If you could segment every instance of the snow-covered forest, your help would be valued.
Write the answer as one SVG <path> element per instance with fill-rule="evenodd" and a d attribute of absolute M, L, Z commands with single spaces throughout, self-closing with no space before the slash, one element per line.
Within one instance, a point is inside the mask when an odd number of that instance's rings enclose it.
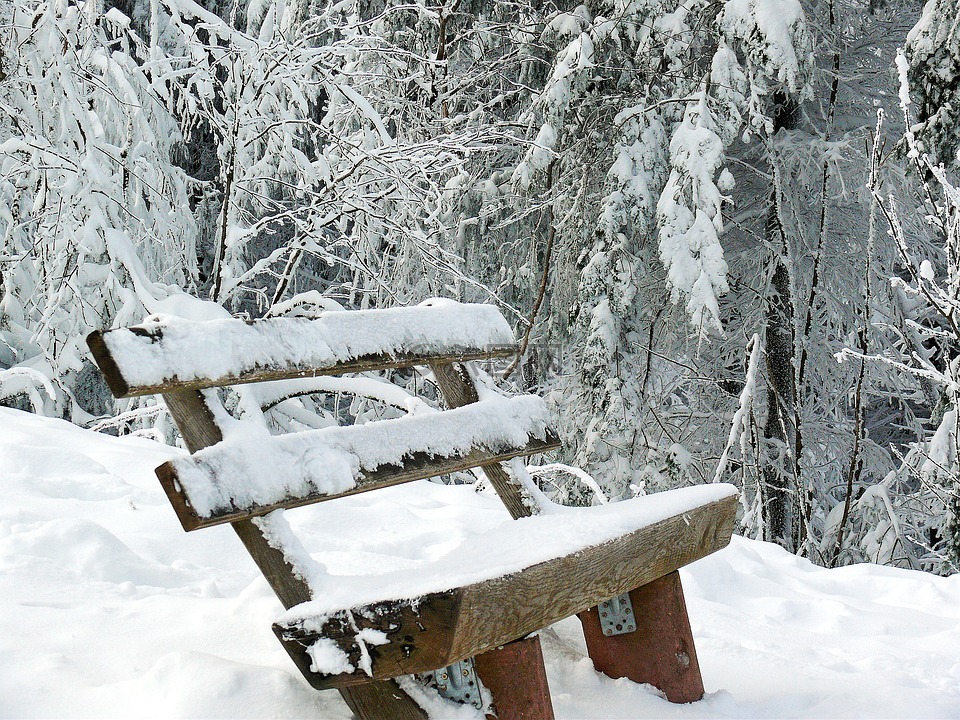
<path fill-rule="evenodd" d="M 136 433 L 175 444 L 175 427 L 156 399 L 113 401 L 83 342 L 89 331 L 137 323 L 148 315 L 264 317 L 413 304 L 434 296 L 496 304 L 512 322 L 524 352 L 518 362 L 487 368 L 505 389 L 543 393 L 556 414 L 565 449 L 548 459 L 582 468 L 611 499 L 722 479 L 741 488 L 740 535 L 773 542 L 825 568 L 867 561 L 950 575 L 960 556 L 960 319 L 960 122 L 960 8 L 951 0 L 610 0 L 576 2 L 349 0 L 0 0 L 0 232 L 1 238 L 0 389 L 5 404 L 115 435 Z M 275 432 L 403 413 L 374 390 L 350 404 L 332 384 L 272 405 L 264 411 Z M 590 504 L 596 492 L 579 475 L 559 471 L 538 476 L 552 495 L 569 504 Z"/>

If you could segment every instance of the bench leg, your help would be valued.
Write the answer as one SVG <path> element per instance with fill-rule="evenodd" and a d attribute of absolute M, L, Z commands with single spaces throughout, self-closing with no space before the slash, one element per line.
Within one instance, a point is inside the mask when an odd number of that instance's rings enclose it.
<path fill-rule="evenodd" d="M 603 635 L 597 608 L 592 608 L 579 614 L 589 654 L 597 670 L 613 678 L 626 677 L 638 683 L 649 683 L 660 689 L 670 702 L 683 703 L 698 701 L 703 697 L 704 689 L 680 580 L 679 573 L 675 571 L 666 576 L 631 591 L 630 598 L 637 623 L 637 630 L 628 634 L 609 636 Z"/>
<path fill-rule="evenodd" d="M 496 720 L 554 720 L 554 714 L 545 671 L 539 637 L 534 636 L 509 643 L 476 656 L 474 660 L 476 672 L 483 685 L 491 692 Z"/>
<path fill-rule="evenodd" d="M 339 692 L 354 715 L 361 720 L 427 720 L 427 714 L 392 680 L 374 681 L 360 685 L 340 689 Z"/>

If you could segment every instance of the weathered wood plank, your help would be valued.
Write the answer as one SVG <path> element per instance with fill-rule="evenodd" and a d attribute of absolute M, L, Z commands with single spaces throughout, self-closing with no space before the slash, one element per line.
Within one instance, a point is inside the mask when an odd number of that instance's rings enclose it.
<path fill-rule="evenodd" d="M 463 470 L 521 455 L 543 452 L 559 446 L 559 440 L 549 427 L 549 414 L 542 400 L 534 395 L 492 399 L 460 408 L 345 427 L 334 427 L 275 437 L 267 435 L 222 443 L 186 458 L 174 458 L 157 469 L 157 474 L 185 529 L 189 530 L 264 514 L 279 508 L 295 507 L 428 477 Z"/>
<path fill-rule="evenodd" d="M 289 496 L 277 502 L 247 507 L 235 507 L 220 509 L 212 516 L 200 516 L 189 503 L 178 480 L 176 469 L 173 463 L 167 462 L 157 468 L 156 473 L 184 529 L 189 531 L 263 515 L 278 509 L 294 508 L 418 480 L 470 469 L 484 464 L 547 451 L 560 447 L 560 440 L 552 433 L 544 440 L 534 439 L 525 446 L 499 452 L 480 447 L 460 457 L 432 457 L 423 453 L 414 453 L 406 457 L 401 465 L 380 466 L 373 470 L 361 470 L 363 476 L 354 487 L 346 491 L 332 494 L 313 492 L 303 495 Z"/>
<path fill-rule="evenodd" d="M 165 393 L 163 398 L 169 412 L 181 434 L 187 449 L 192 453 L 221 442 L 223 438 L 222 431 L 216 422 L 214 414 L 203 394 L 196 390 L 184 390 Z"/>
<path fill-rule="evenodd" d="M 478 393 L 466 368 L 458 363 L 431 362 L 430 366 L 437 384 L 449 408 L 456 408 L 479 402 Z M 497 462 L 482 465 L 481 469 L 497 493 L 513 519 L 530 516 L 538 512 L 536 501 L 529 495 L 518 481 L 514 478 Z"/>
<path fill-rule="evenodd" d="M 615 540 L 548 563 L 532 567 L 513 578 L 497 578 L 482 586 L 465 587 L 453 650 L 455 656 L 467 656 L 488 631 L 483 628 L 495 625 L 497 637 L 491 644 L 498 645 L 553 623 L 607 599 L 649 582 L 727 546 L 732 535 L 738 502 L 736 496 L 730 496 L 639 529 Z"/>
<path fill-rule="evenodd" d="M 509 642 L 622 593 L 640 587 L 728 545 L 732 532 L 738 499 L 729 496 L 636 530 L 617 539 L 526 568 L 522 571 L 411 600 L 384 601 L 373 606 L 358 607 L 331 614 L 327 622 L 340 648 L 353 660 L 360 657 L 355 638 L 356 632 L 367 627 L 383 631 L 390 642 L 368 648 L 373 678 L 378 679 L 433 670 Z M 302 653 L 318 636 L 331 637 L 325 626 L 320 632 L 306 631 L 300 623 L 273 626 L 290 654 Z M 346 687 L 371 678 L 359 669 L 352 674 L 316 675 L 309 681 L 317 688 Z M 420 617 L 433 618 L 427 631 Z"/>
<path fill-rule="evenodd" d="M 196 389 L 255 382 L 351 373 L 444 362 L 454 362 L 511 356 L 517 351 L 510 327 L 493 306 L 446 303 L 436 306 L 326 313 L 317 319 L 275 318 L 247 322 L 237 319 L 200 321 L 172 320 L 92 333 L 86 341 L 116 398 L 156 394 L 178 389 Z"/>
<path fill-rule="evenodd" d="M 309 588 L 283 556 L 282 551 L 271 546 L 257 526 L 251 520 L 243 520 L 232 524 L 235 531 L 286 609 L 306 601 L 311 597 Z M 393 681 L 387 680 L 339 690 L 345 701 L 361 720 L 427 720 L 426 713 Z M 222 433 L 214 419 L 214 414 L 199 390 L 179 390 L 164 394 L 165 402 L 189 449 L 193 452 L 222 441 Z"/>

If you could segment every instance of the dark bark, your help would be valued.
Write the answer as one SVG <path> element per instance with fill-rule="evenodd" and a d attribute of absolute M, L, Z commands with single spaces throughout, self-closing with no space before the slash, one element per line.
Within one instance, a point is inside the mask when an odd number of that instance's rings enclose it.
<path fill-rule="evenodd" d="M 777 186 L 771 189 L 770 207 L 765 229 L 768 246 L 775 249 L 770 261 L 772 269 L 765 319 L 765 349 L 768 384 L 766 421 L 763 434 L 768 455 L 763 468 L 764 497 L 767 522 L 766 538 L 793 551 L 793 511 L 791 477 L 787 467 L 796 468 L 795 463 L 790 460 L 795 452 L 796 428 L 787 428 L 795 419 L 795 315 L 788 263 L 788 242 L 779 214 Z M 796 128 L 799 119 L 798 104 L 783 95 L 777 95 L 774 113 L 774 131 Z"/>
<path fill-rule="evenodd" d="M 786 456 L 790 451 L 790 442 L 787 427 L 794 402 L 794 347 L 793 304 L 790 290 L 789 273 L 783 256 L 774 259 L 775 266 L 767 305 L 765 335 L 766 361 L 768 383 L 766 423 L 764 429 L 764 440 L 769 452 L 763 471 L 765 488 L 767 524 L 767 540 L 776 542 L 790 549 L 792 531 L 791 494 Z M 780 234 L 773 208 L 766 232 Z"/>

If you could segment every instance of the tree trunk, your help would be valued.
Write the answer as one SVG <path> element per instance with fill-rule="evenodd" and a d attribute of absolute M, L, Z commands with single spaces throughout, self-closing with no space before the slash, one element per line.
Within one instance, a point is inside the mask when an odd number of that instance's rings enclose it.
<path fill-rule="evenodd" d="M 762 474 L 767 523 L 765 538 L 793 551 L 793 533 L 794 527 L 791 468 L 797 467 L 792 459 L 796 450 L 791 441 L 796 439 L 797 428 L 787 428 L 795 419 L 795 391 L 796 337 L 794 303 L 788 265 L 789 245 L 779 212 L 778 173 L 774 172 L 765 234 L 769 247 L 776 249 L 770 263 L 773 269 L 767 300 L 764 333 L 768 384 L 766 421 L 763 435 L 767 452 Z M 782 95 L 777 95 L 774 114 L 774 136 L 779 129 L 794 129 L 798 123 L 799 108 L 795 102 Z"/>
<path fill-rule="evenodd" d="M 788 269 L 781 255 L 774 259 L 775 265 L 766 312 L 765 343 L 768 382 L 766 423 L 764 429 L 764 438 L 767 449 L 767 458 L 763 469 L 764 495 L 767 501 L 766 513 L 767 523 L 766 539 L 790 549 L 792 533 L 791 493 L 786 458 L 791 452 L 787 423 L 792 415 L 790 411 L 794 403 L 794 349 L 793 310 Z M 771 233 L 770 224 L 780 225 L 772 217 L 767 229 Z"/>

